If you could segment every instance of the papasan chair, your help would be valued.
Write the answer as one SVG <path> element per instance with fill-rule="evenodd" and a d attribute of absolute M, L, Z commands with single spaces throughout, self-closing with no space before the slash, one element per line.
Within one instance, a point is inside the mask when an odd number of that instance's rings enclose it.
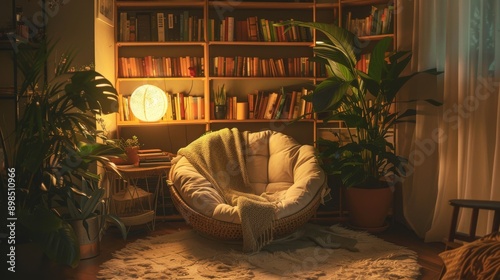
<path fill-rule="evenodd" d="M 228 242 L 243 242 L 243 251 L 257 251 L 274 239 L 291 234 L 305 224 L 315 213 L 323 197 L 327 193 L 326 177 L 317 160 L 313 146 L 299 144 L 292 138 L 282 133 L 270 130 L 256 132 L 240 131 L 235 128 L 227 128 L 207 133 L 178 151 L 178 156 L 173 159 L 169 179 L 169 188 L 174 205 L 186 221 L 194 230 L 203 235 Z"/>

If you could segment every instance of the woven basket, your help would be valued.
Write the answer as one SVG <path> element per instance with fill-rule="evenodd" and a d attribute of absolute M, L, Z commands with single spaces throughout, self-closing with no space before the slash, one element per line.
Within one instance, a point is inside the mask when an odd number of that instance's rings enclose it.
<path fill-rule="evenodd" d="M 196 231 L 209 237 L 228 242 L 241 242 L 243 238 L 241 224 L 227 222 L 218 220 L 204 215 L 191 208 L 182 198 L 173 184 L 169 182 L 169 189 L 173 203 L 176 208 L 186 221 Z M 275 221 L 274 230 L 273 232 L 274 238 L 279 238 L 291 234 L 307 222 L 315 213 L 320 203 L 321 191 L 318 192 L 309 204 L 299 211 L 293 214 Z"/>

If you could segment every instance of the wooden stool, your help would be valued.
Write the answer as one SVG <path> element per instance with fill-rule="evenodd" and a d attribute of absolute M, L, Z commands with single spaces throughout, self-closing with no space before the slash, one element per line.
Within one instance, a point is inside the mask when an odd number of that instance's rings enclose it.
<path fill-rule="evenodd" d="M 492 227 L 490 232 L 495 232 L 499 230 L 500 224 L 500 201 L 479 200 L 463 199 L 453 199 L 448 202 L 453 206 L 453 212 L 451 224 L 447 242 L 446 243 L 446 249 L 451 247 L 455 248 L 460 246 L 460 243 L 455 242 L 455 240 L 458 240 L 467 242 L 471 242 L 480 238 L 481 237 L 476 236 L 476 232 L 477 224 L 478 220 L 479 210 L 490 210 L 494 211 L 494 215 Z M 472 208 L 472 214 L 468 233 L 457 232 L 457 224 L 459 213 L 461 208 Z"/>

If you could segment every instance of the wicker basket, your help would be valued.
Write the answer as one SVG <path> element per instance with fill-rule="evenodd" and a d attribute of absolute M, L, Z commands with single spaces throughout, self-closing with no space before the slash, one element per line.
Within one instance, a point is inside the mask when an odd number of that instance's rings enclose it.
<path fill-rule="evenodd" d="M 169 188 L 173 204 L 186 221 L 196 231 L 209 237 L 228 242 L 241 242 L 243 238 L 241 224 L 227 222 L 218 220 L 204 215 L 191 208 L 182 198 L 173 184 L 169 182 Z M 309 204 L 299 211 L 289 216 L 276 220 L 273 234 L 275 238 L 283 237 L 294 232 L 308 221 L 315 213 L 320 203 L 321 191 L 318 192 Z"/>

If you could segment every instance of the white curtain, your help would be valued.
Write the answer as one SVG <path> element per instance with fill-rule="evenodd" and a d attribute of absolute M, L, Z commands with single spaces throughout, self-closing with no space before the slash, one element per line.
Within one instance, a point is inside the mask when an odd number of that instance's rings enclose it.
<path fill-rule="evenodd" d="M 420 114 L 415 125 L 404 125 L 398 128 L 399 151 L 410 160 L 410 172 L 403 182 L 403 206 L 406 220 L 416 233 L 427 241 L 442 241 L 447 235 L 450 224 L 452 207 L 448 203 L 449 199 L 458 198 L 500 200 L 500 102 L 499 98 L 500 56 L 500 0 L 399 0 L 397 18 L 398 50 L 412 50 L 413 59 L 410 71 L 419 71 L 435 68 L 444 72 L 438 76 L 419 75 L 406 86 L 402 96 L 416 95 L 420 98 L 434 98 L 443 102 L 443 106 L 436 108 L 420 102 L 415 106 Z M 478 233 L 483 234 L 490 228 L 493 213 L 480 214 Z M 465 231 L 470 213 L 466 211 L 459 221 L 459 228 Z"/>

